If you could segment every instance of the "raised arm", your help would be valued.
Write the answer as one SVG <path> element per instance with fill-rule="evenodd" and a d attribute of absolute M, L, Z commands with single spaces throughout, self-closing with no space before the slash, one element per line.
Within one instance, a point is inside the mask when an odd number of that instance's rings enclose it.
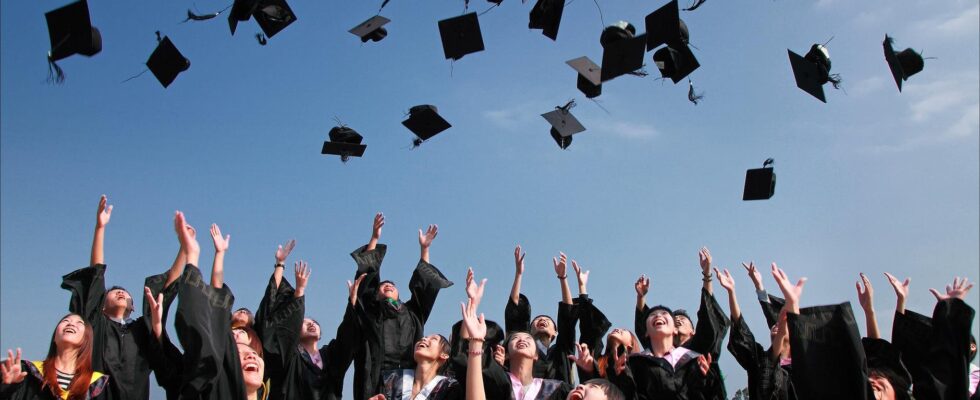
<path fill-rule="evenodd" d="M 181 239 L 182 231 L 187 230 L 189 234 L 192 238 L 196 238 L 196 230 L 192 227 L 184 222 L 179 211 L 175 211 L 174 218 L 174 223 L 175 233 L 178 240 L 179 246 L 178 252 L 172 265 L 166 274 L 166 282 L 163 288 L 167 288 L 183 274 L 184 267 L 187 263 L 186 254 Z"/>
<path fill-rule="evenodd" d="M 178 233 L 182 251 L 187 264 L 197 266 L 199 261 L 200 251 L 199 243 L 196 239 L 195 231 L 193 227 L 188 224 L 184 215 L 182 212 L 178 211 L 175 221 L 175 227 L 181 227 L 184 229 L 178 228 Z"/>
<path fill-rule="evenodd" d="M 645 310 L 646 306 L 645 297 L 649 290 L 650 284 L 650 280 L 644 275 L 646 274 L 642 274 L 637 280 L 634 285 L 635 290 L 637 295 L 636 300 L 636 310 L 641 312 Z"/>
<path fill-rule="evenodd" d="M 756 293 L 756 295 L 761 307 L 767 323 L 770 328 L 774 326 L 777 322 L 778 316 L 781 306 L 774 303 L 764 288 L 761 274 L 754 264 L 754 261 L 747 264 L 743 262 L 742 264 L 753 283 Z"/>
<path fill-rule="evenodd" d="M 771 264 L 772 273 L 786 300 L 785 307 L 788 313 L 799 314 L 800 310 L 799 303 L 803 288 L 807 278 L 804 277 L 799 279 L 795 285 L 791 282 L 785 272 L 778 267 L 776 263 Z"/>
<path fill-rule="evenodd" d="M 424 233 L 420 228 L 419 233 L 420 259 L 428 264 L 430 262 L 429 253 L 429 249 L 433 241 L 438 233 L 438 226 L 434 224 L 430 224 Z"/>
<path fill-rule="evenodd" d="M 699 262 L 702 272 L 703 289 L 705 289 L 709 294 L 713 294 L 713 291 L 711 281 L 712 280 L 711 273 L 712 258 L 710 252 L 706 247 L 702 247 L 699 251 Z"/>
<path fill-rule="evenodd" d="M 104 264 L 104 244 L 105 228 L 110 219 L 113 206 L 107 204 L 107 199 L 106 195 L 102 195 L 99 202 L 96 222 L 91 251 L 90 261 L 89 265 Z"/>
<path fill-rule="evenodd" d="M 375 215 L 373 223 L 372 235 L 366 247 L 366 251 L 371 251 L 376 249 L 382 231 L 382 227 L 384 226 L 385 220 L 383 213 L 380 212 Z"/>
<path fill-rule="evenodd" d="M 869 280 L 865 274 L 861 273 L 860 274 L 861 281 L 856 283 L 856 287 L 858 295 L 859 302 L 865 314 L 867 330 L 866 335 L 869 338 L 876 339 L 880 339 L 881 337 L 873 304 L 873 289 Z M 864 287 L 862 288 L 862 282 Z"/>
<path fill-rule="evenodd" d="M 560 256 L 557 258 L 553 258 L 554 269 L 557 277 L 560 283 L 562 298 L 562 302 L 566 304 L 572 304 L 572 298 L 570 289 L 567 280 L 567 256 L 563 253 L 560 252 Z"/>
<path fill-rule="evenodd" d="M 485 340 L 487 329 L 484 317 L 482 313 L 478 316 L 476 312 L 477 308 L 471 298 L 466 304 L 461 304 L 461 308 L 463 320 L 463 326 L 466 330 L 469 336 L 468 341 L 469 345 L 466 374 L 466 400 L 486 400 L 486 394 L 484 388 L 483 370 L 482 365 L 483 343 Z"/>
<path fill-rule="evenodd" d="M 522 276 L 524 269 L 524 258 L 526 254 L 522 252 L 521 246 L 517 245 L 514 252 L 515 266 L 515 274 L 510 295 L 511 302 L 516 306 L 519 302 L 519 298 L 522 280 Z"/>
<path fill-rule="evenodd" d="M 910 278 L 906 278 L 904 282 L 900 281 L 894 276 L 886 272 L 884 274 L 895 291 L 897 299 L 896 304 L 896 313 L 904 315 L 907 296 L 909 292 Z"/>
<path fill-rule="evenodd" d="M 223 238 L 219 227 L 215 224 L 212 224 L 210 230 L 215 249 L 215 254 L 212 267 L 211 280 L 211 286 L 219 290 L 223 285 L 223 270 L 224 256 L 229 247 L 230 241 L 230 234 L 224 237 Z"/>
<path fill-rule="evenodd" d="M 583 271 L 579 266 L 575 260 L 572 260 L 572 265 L 576 275 L 578 286 L 579 296 L 587 295 L 587 284 L 590 271 Z"/>
<path fill-rule="evenodd" d="M 295 246 L 296 241 L 292 239 L 285 244 L 285 246 L 279 245 L 275 254 L 276 263 L 274 267 L 273 281 L 276 289 L 278 289 L 281 283 L 285 267 L 285 262 L 291 252 Z"/>
<path fill-rule="evenodd" d="M 741 312 L 737 301 L 734 284 L 732 276 L 728 270 L 724 268 L 724 274 L 718 268 L 714 268 L 715 273 L 721 286 L 728 292 L 730 311 L 730 317 L 733 322 L 738 321 L 741 317 Z"/>
<path fill-rule="evenodd" d="M 163 294 L 159 293 L 155 299 L 149 287 L 144 287 L 145 300 L 147 305 L 149 306 L 150 315 L 149 316 L 152 333 L 157 341 L 161 340 L 163 329 L 162 315 L 163 305 Z"/>

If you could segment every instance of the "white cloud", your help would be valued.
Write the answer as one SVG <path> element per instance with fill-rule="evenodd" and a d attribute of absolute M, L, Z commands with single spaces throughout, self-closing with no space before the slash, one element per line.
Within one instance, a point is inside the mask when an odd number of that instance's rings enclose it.
<path fill-rule="evenodd" d="M 904 91 L 908 96 L 913 98 L 909 106 L 911 119 L 916 122 L 926 122 L 934 119 L 938 116 L 945 115 L 950 110 L 976 97 L 975 84 L 967 84 L 976 82 L 975 75 L 972 80 L 965 76 L 952 76 L 951 78 L 923 84 L 911 84 L 904 86 Z"/>
<path fill-rule="evenodd" d="M 980 5 L 974 4 L 971 8 L 956 12 L 951 13 L 947 13 L 938 17 L 931 18 L 918 22 L 915 30 L 924 34 L 930 34 L 946 38 L 959 37 L 971 37 L 975 38 L 980 28 Z"/>

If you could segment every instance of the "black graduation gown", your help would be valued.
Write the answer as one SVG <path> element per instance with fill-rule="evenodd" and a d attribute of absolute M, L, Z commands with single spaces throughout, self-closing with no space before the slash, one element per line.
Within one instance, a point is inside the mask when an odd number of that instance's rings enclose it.
<path fill-rule="evenodd" d="M 557 318 L 557 336 L 551 346 L 544 352 L 537 346 L 538 342 L 534 340 L 538 351 L 538 358 L 534 363 L 532 376 L 538 378 L 553 379 L 568 383 L 572 382 L 572 368 L 573 364 L 567 357 L 576 353 L 575 333 L 575 328 L 578 318 L 576 305 L 559 302 Z M 519 294 L 519 302 L 515 305 L 509 298 L 505 307 L 505 327 L 508 337 L 515 332 L 531 332 L 531 308 L 528 300 L 523 294 Z"/>
<path fill-rule="evenodd" d="M 149 400 L 149 378 L 151 371 L 151 363 L 156 364 L 150 349 L 152 337 L 148 322 L 142 317 L 125 323 L 119 323 L 108 318 L 103 312 L 104 303 L 106 292 L 104 276 L 106 265 L 99 264 L 82 268 L 63 276 L 61 287 L 71 292 L 69 311 L 80 315 L 89 323 L 93 330 L 92 368 L 97 371 L 103 371 L 111 377 L 106 395 L 108 400 Z"/>
<path fill-rule="evenodd" d="M 627 399 L 652 400 L 697 400 L 710 399 L 713 394 L 709 389 L 716 386 L 719 379 L 714 370 L 709 370 L 707 376 L 701 373 L 697 360 L 699 353 L 692 351 L 683 356 L 673 367 L 665 359 L 654 356 L 646 352 L 631 354 L 627 360 L 627 367 L 623 373 L 616 375 L 614 365 L 608 365 L 606 373 L 610 381 L 617 385 L 624 393 Z"/>
<path fill-rule="evenodd" d="M 358 266 L 355 278 L 363 273 L 367 274 L 359 288 L 357 314 L 362 335 L 354 354 L 354 398 L 359 399 L 368 398 L 377 393 L 382 371 L 394 369 L 415 369 L 413 344 L 423 336 L 424 327 L 440 290 L 453 284 L 434 266 L 422 260 L 417 264 L 408 286 L 412 297 L 395 307 L 384 300 L 380 300 L 377 295 L 380 284 L 380 269 L 387 247 L 380 243 L 375 250 L 369 251 L 363 246 L 351 253 Z"/>
<path fill-rule="evenodd" d="M 459 384 L 464 393 L 466 385 L 466 373 L 468 358 L 469 341 L 462 339 L 461 333 L 462 321 L 457 321 L 452 327 L 450 340 L 450 358 L 446 366 L 446 376 L 455 379 Z M 501 344 L 504 339 L 504 333 L 501 327 L 496 322 L 486 319 L 487 333 L 482 344 L 483 353 L 482 358 L 482 365 L 485 370 L 491 363 L 496 363 L 493 357 L 493 352 L 496 345 Z"/>
<path fill-rule="evenodd" d="M 411 390 L 411 386 L 405 389 L 406 380 L 410 379 L 415 372 L 412 370 L 389 370 L 382 374 L 381 387 L 378 391 L 384 395 L 386 400 L 414 400 L 407 396 L 403 396 L 403 390 Z M 443 376 L 438 382 L 430 382 L 431 387 L 423 387 L 419 394 L 425 393 L 427 400 L 465 400 L 465 391 L 460 383 L 456 380 L 452 378 Z"/>
<path fill-rule="evenodd" d="M 790 375 L 790 368 L 782 368 L 777 356 L 772 354 L 772 349 L 765 350 L 756 340 L 742 317 L 733 322 L 729 343 L 727 348 L 747 374 L 748 382 L 749 398 L 755 400 L 795 400 L 796 396 Z"/>
<path fill-rule="evenodd" d="M 183 354 L 173 343 L 166 329 L 170 308 L 176 299 L 178 286 L 176 282 L 165 288 L 167 273 L 146 277 L 144 286 L 150 289 L 155 299 L 158 294 L 163 294 L 162 319 L 161 324 L 163 328 L 160 340 L 153 340 L 151 321 L 147 318 L 143 318 L 147 326 L 147 331 L 151 333 L 151 340 L 149 340 L 149 353 L 154 355 L 150 360 L 156 360 L 155 364 L 154 373 L 158 386 L 164 389 L 168 400 L 173 400 L 179 397 L 182 373 Z M 143 307 L 143 315 L 150 315 L 151 311 L 149 305 L 144 298 Z"/>
<path fill-rule="evenodd" d="M 587 295 L 581 295 L 572 301 L 578 309 L 579 323 L 579 343 L 587 345 L 593 357 L 597 359 L 602 353 L 604 346 L 604 337 L 612 325 L 602 311 L 595 306 L 592 299 Z M 576 365 L 579 381 L 583 383 L 591 379 L 601 377 L 598 368 L 598 364 L 594 361 L 592 373 L 584 370 Z"/>
<path fill-rule="evenodd" d="M 22 371 L 27 373 L 25 379 L 19 383 L 10 385 L 0 382 L 0 398 L 11 400 L 61 400 L 61 398 L 53 395 L 48 388 L 42 389 L 43 379 L 43 372 L 42 361 L 30 362 L 22 359 L 21 364 Z M 110 377 L 99 372 L 93 372 L 88 390 L 87 397 L 88 400 L 103 400 L 107 399 L 108 394 L 107 390 L 109 378 Z"/>
<path fill-rule="evenodd" d="M 231 332 L 231 308 L 234 302 L 234 296 L 226 284 L 220 289 L 216 289 L 203 280 L 199 268 L 189 263 L 178 281 L 178 303 L 175 321 L 175 329 L 184 351 L 182 366 L 182 382 L 180 386 L 180 399 L 197 400 L 236 400 L 245 399 L 245 390 L 237 346 Z"/>
<path fill-rule="evenodd" d="M 800 314 L 791 313 L 787 315 L 792 355 L 792 381 L 798 399 L 805 400 L 844 399 L 863 400 L 869 397 L 868 377 L 865 355 L 849 301 L 841 304 L 811 307 L 800 310 Z"/>
<path fill-rule="evenodd" d="M 492 361 L 483 371 L 485 398 L 496 400 L 514 399 L 510 376 L 498 363 Z M 542 378 L 543 380 L 541 389 L 533 399 L 526 398 L 523 400 L 565 400 L 569 392 L 575 388 L 570 384 L 559 380 Z"/>
<path fill-rule="evenodd" d="M 896 314 L 893 329 L 893 342 L 902 352 L 902 360 L 913 377 L 913 394 L 917 400 L 942 400 L 963 399 L 969 397 L 969 363 L 968 359 L 970 331 L 975 311 L 960 299 L 952 298 L 937 303 L 931 319 L 907 310 L 902 314 Z"/>

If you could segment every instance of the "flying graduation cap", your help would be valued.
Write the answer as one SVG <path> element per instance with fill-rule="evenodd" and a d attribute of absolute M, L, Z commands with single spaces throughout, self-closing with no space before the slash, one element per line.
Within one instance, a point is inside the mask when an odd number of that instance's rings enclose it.
<path fill-rule="evenodd" d="M 173 82 L 180 73 L 189 69 L 190 61 L 184 57 L 168 37 L 164 36 L 162 40 L 159 40 L 157 47 L 152 53 L 146 63 L 148 68 L 162 85 L 165 89 Z"/>
<path fill-rule="evenodd" d="M 325 141 L 320 154 L 329 155 L 336 155 L 340 156 L 342 162 L 347 162 L 350 157 L 361 157 L 364 153 L 366 149 L 366 144 L 362 144 L 363 137 L 354 130 L 348 127 L 341 125 L 332 128 L 329 132 L 329 141 Z"/>
<path fill-rule="evenodd" d="M 437 107 L 432 105 L 419 105 L 412 107 L 409 111 L 409 118 L 401 123 L 418 137 L 413 142 L 413 147 L 417 147 L 423 142 L 451 127 L 449 123 L 438 114 Z"/>
<path fill-rule="evenodd" d="M 633 25 L 625 21 L 620 21 L 605 28 L 600 36 L 600 43 L 603 48 L 602 65 L 599 78 L 604 82 L 625 74 L 632 73 L 643 67 L 644 50 L 648 39 L 646 34 L 636 36 L 636 31 Z"/>
<path fill-rule="evenodd" d="M 587 129 L 571 114 L 570 109 L 576 105 L 573 99 L 563 106 L 556 106 L 554 110 L 541 115 L 551 126 L 550 133 L 552 137 L 561 149 L 567 149 L 570 145 L 572 141 L 572 135 L 585 131 Z"/>
<path fill-rule="evenodd" d="M 271 39 L 274 35 L 281 31 L 298 19 L 285 0 L 260 0 L 252 15 L 262 30 L 266 37 Z"/>
<path fill-rule="evenodd" d="M 590 99 L 597 97 L 601 94 L 601 71 L 600 67 L 587 57 L 583 56 L 575 59 L 566 61 L 566 63 L 578 72 L 577 77 L 577 88 Z"/>
<path fill-rule="evenodd" d="M 652 57 L 663 78 L 669 78 L 676 84 L 701 66 L 688 45 L 690 36 L 687 25 L 679 17 L 678 2 L 673 0 L 665 5 L 646 16 L 645 20 L 647 40 L 647 51 L 657 50 Z M 666 47 L 658 49 L 661 45 L 666 45 Z"/>
<path fill-rule="evenodd" d="M 830 82 L 836 90 L 840 87 L 841 81 L 839 74 L 830 74 L 831 66 L 829 52 L 825 46 L 820 44 L 814 44 L 806 55 L 802 57 L 790 50 L 787 49 L 797 86 L 826 104 L 826 100 L 823 89 L 823 85 Z"/>
<path fill-rule="evenodd" d="M 389 32 L 383 26 L 390 22 L 390 19 L 379 15 L 375 15 L 352 29 L 349 32 L 359 37 L 363 44 L 369 40 L 377 42 L 385 38 Z"/>
<path fill-rule="evenodd" d="M 911 48 L 907 48 L 899 53 L 893 50 L 893 39 L 886 34 L 883 43 L 882 42 L 885 57 L 896 84 L 900 92 L 902 91 L 902 82 L 906 80 L 911 76 L 923 70 L 924 68 L 924 60 L 922 56 Z"/>
<path fill-rule="evenodd" d="M 474 11 L 459 16 L 442 20 L 438 22 L 439 29 L 445 56 L 446 59 L 458 60 L 468 54 L 479 52 L 485 49 L 477 15 Z"/>
<path fill-rule="evenodd" d="M 565 0 L 537 0 L 529 15 L 529 29 L 542 29 L 542 34 L 554 41 L 556 40 L 563 11 Z"/>
<path fill-rule="evenodd" d="M 232 35 L 234 35 L 236 31 L 238 23 L 249 20 L 259 4 L 259 0 L 234 0 L 228 19 L 229 27 Z"/>
<path fill-rule="evenodd" d="M 91 24 L 87 1 L 81 0 L 45 13 L 51 47 L 47 57 L 49 64 L 49 78 L 61 83 L 64 79 L 63 71 L 55 62 L 75 54 L 80 54 L 90 57 L 99 53 L 102 48 L 102 39 L 100 31 Z M 55 76 L 51 77 L 52 71 Z"/>
<path fill-rule="evenodd" d="M 770 158 L 764 161 L 764 164 L 762 168 L 747 170 L 743 194 L 743 201 L 756 200 L 766 200 L 773 197 L 776 183 L 776 176 L 772 167 L 774 160 Z"/>

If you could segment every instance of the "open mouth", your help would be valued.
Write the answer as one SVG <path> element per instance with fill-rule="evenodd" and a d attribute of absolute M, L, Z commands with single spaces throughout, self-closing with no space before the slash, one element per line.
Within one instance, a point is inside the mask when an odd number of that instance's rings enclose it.
<path fill-rule="evenodd" d="M 418 343 L 416 346 L 416 350 L 424 349 L 429 347 L 427 343 L 423 341 L 423 342 Z"/>
<path fill-rule="evenodd" d="M 527 348 L 531 345 L 525 341 L 519 341 L 516 346 L 517 349 L 522 349 Z"/>
<path fill-rule="evenodd" d="M 584 400 L 585 393 L 584 389 L 580 388 L 576 388 L 576 389 L 569 393 L 568 398 L 570 400 Z"/>
<path fill-rule="evenodd" d="M 259 372 L 259 367 L 257 363 L 253 362 L 248 362 L 250 363 L 246 363 L 243 367 L 243 371 L 248 372 L 252 372 L 256 373 Z"/>
<path fill-rule="evenodd" d="M 64 329 L 64 333 L 67 334 L 73 334 L 77 333 L 77 332 L 76 328 L 72 326 L 69 326 Z"/>
<path fill-rule="evenodd" d="M 664 326 L 668 325 L 668 321 L 666 319 L 662 318 L 658 318 L 654 320 L 654 326 Z"/>

